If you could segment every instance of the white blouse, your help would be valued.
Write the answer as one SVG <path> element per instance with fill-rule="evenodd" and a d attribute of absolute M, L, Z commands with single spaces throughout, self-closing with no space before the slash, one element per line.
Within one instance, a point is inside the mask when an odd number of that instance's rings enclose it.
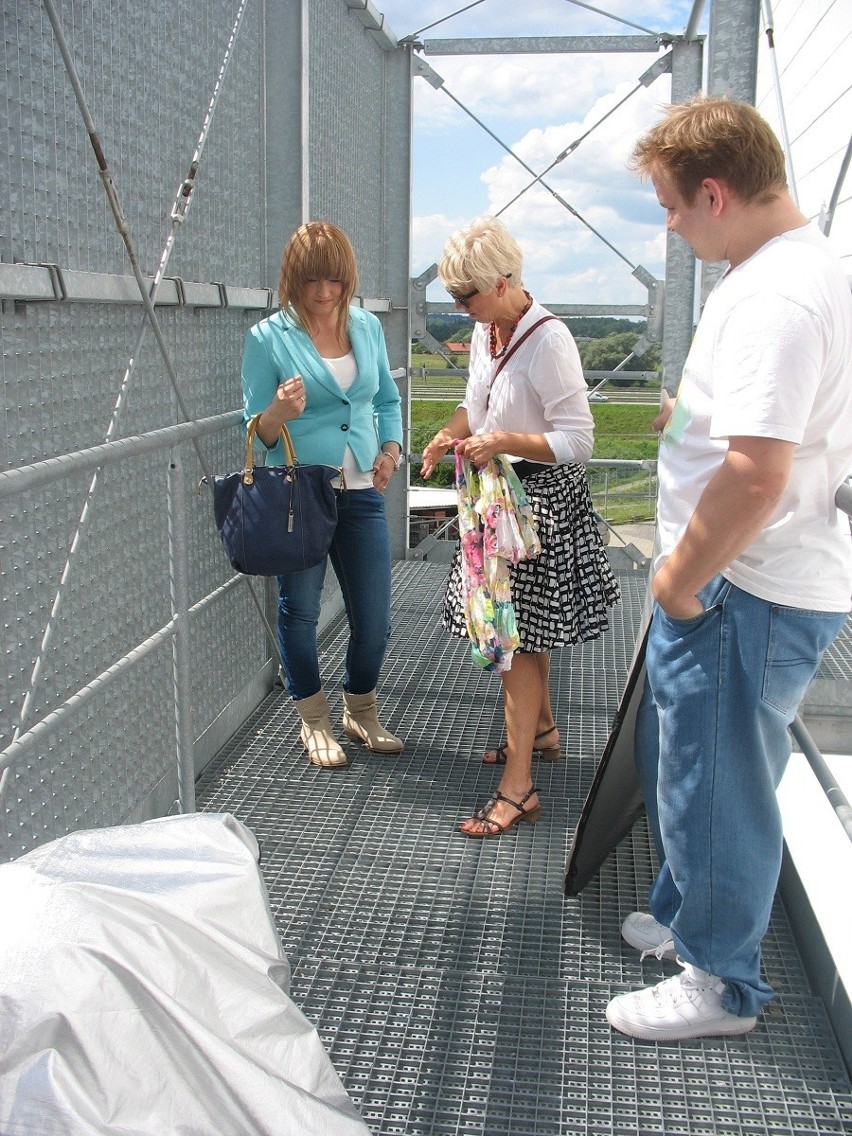
<path fill-rule="evenodd" d="M 554 454 L 556 463 L 585 462 L 591 457 L 593 446 L 593 420 L 588 401 L 588 392 L 577 347 L 569 330 L 558 318 L 539 326 L 514 352 L 495 380 L 494 375 L 501 361 L 490 357 L 488 325 L 477 324 L 472 335 L 469 378 L 463 403 L 472 433 L 486 433 L 500 431 L 544 435 Z M 549 312 L 534 300 L 531 308 L 521 319 L 508 346 L 509 352 L 527 329 Z"/>

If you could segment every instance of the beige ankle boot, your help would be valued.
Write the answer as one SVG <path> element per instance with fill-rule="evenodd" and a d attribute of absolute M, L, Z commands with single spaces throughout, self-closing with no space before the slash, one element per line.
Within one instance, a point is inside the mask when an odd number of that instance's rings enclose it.
<path fill-rule="evenodd" d="M 378 720 L 376 706 L 376 689 L 368 693 L 359 695 L 343 692 L 344 709 L 343 722 L 344 731 L 348 736 L 361 741 L 372 751 L 386 753 L 399 753 L 403 748 L 404 742 L 392 734 Z"/>
<path fill-rule="evenodd" d="M 321 690 L 314 695 L 295 701 L 295 707 L 302 720 L 300 736 L 312 764 L 326 768 L 337 768 L 347 765 L 347 757 L 334 737 L 329 717 L 329 706 L 324 692 Z"/>

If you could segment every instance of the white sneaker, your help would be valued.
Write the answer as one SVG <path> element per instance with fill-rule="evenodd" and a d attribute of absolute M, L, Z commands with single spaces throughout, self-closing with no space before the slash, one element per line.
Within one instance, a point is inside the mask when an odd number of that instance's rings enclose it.
<path fill-rule="evenodd" d="M 642 952 L 642 960 L 648 955 L 654 955 L 659 959 L 675 960 L 677 956 L 672 936 L 671 930 L 657 921 L 652 915 L 640 912 L 633 912 L 624 920 L 621 930 L 622 936 L 627 943 Z"/>
<path fill-rule="evenodd" d="M 620 995 L 611 1000 L 606 1009 L 606 1017 L 614 1028 L 632 1037 L 655 1041 L 677 1041 L 701 1037 L 744 1034 L 752 1030 L 756 1023 L 756 1017 L 742 1017 L 730 1013 L 723 1008 L 721 998 L 726 983 L 718 977 L 679 960 L 683 973 L 663 981 L 653 987 Z"/>

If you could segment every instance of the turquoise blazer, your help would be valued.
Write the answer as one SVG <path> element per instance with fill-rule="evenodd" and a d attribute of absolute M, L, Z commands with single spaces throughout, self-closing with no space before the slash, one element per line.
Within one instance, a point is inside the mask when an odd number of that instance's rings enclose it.
<path fill-rule="evenodd" d="M 350 308 L 349 335 L 357 366 L 357 376 L 348 391 L 342 390 L 318 354 L 309 336 L 281 310 L 252 326 L 246 336 L 242 367 L 245 421 L 268 408 L 278 387 L 285 379 L 301 374 L 307 395 L 305 410 L 298 418 L 287 423 L 298 460 L 303 464 L 343 465 L 344 450 L 348 444 L 361 471 L 369 471 L 383 443 L 395 440 L 402 447 L 403 434 L 399 392 L 391 375 L 382 327 L 375 314 L 354 306 Z M 267 465 L 285 464 L 284 444 L 280 441 L 267 451 Z M 257 445 L 265 449 L 258 438 Z"/>

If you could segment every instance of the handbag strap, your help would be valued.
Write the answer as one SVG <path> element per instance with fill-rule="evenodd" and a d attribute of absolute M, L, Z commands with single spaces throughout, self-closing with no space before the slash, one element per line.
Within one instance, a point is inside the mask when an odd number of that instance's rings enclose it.
<path fill-rule="evenodd" d="M 555 320 L 559 317 L 549 314 L 538 320 L 532 325 L 511 345 L 509 349 L 502 357 L 498 366 L 495 371 L 488 389 L 486 400 L 486 410 L 488 409 L 491 391 L 496 379 L 511 356 L 538 327 L 551 320 Z"/>
<path fill-rule="evenodd" d="M 253 444 L 261 414 L 257 414 L 250 419 L 247 430 L 246 457 L 244 471 L 244 482 L 249 485 L 253 479 L 252 474 L 254 462 Z M 293 466 L 297 464 L 295 452 L 290 434 L 285 424 L 280 426 L 280 434 L 285 450 L 286 466 Z"/>

